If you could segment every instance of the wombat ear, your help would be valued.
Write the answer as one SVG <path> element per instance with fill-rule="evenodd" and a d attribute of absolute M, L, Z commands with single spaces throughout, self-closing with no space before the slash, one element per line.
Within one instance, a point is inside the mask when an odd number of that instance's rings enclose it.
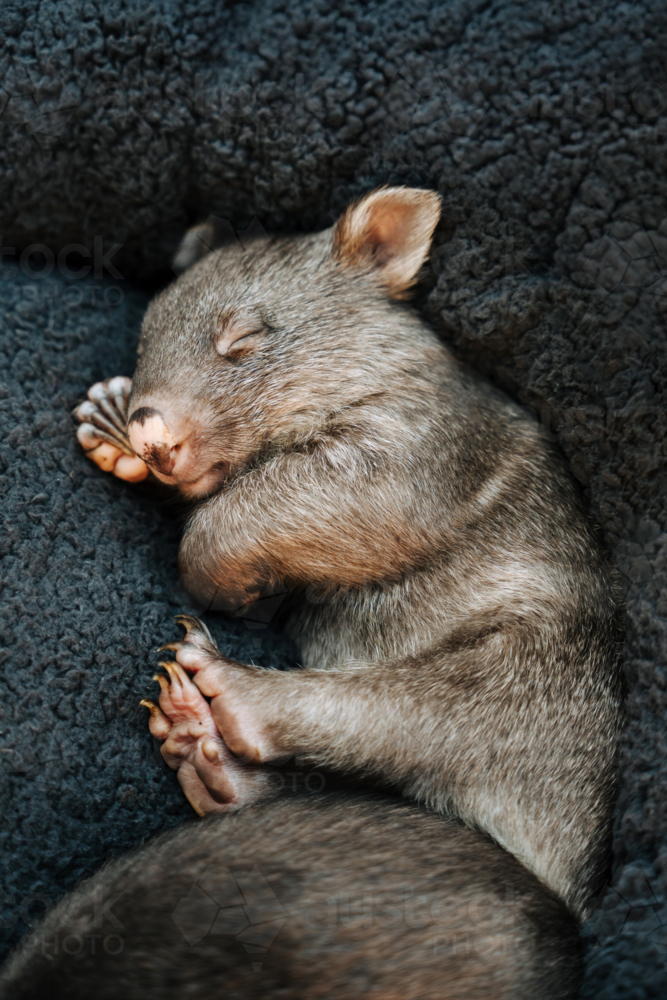
<path fill-rule="evenodd" d="M 215 248 L 217 235 L 214 223 L 210 217 L 207 221 L 192 227 L 185 233 L 172 262 L 172 269 L 178 276 Z"/>
<path fill-rule="evenodd" d="M 375 190 L 350 206 L 334 227 L 333 240 L 333 256 L 342 263 L 372 269 L 389 294 L 395 298 L 402 298 L 415 281 L 418 272 L 428 253 L 433 232 L 440 217 L 441 197 L 436 192 L 404 187 L 386 187 Z"/>

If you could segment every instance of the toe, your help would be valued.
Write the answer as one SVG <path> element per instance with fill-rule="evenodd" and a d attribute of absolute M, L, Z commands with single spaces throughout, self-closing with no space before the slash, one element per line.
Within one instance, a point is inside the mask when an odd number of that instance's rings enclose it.
<path fill-rule="evenodd" d="M 213 800 L 227 804 L 228 809 L 255 801 L 263 796 L 270 788 L 272 775 L 269 770 L 248 765 L 235 759 L 220 738 L 215 739 L 205 736 L 198 740 L 197 745 L 189 761 L 193 766 L 200 780 Z"/>
<path fill-rule="evenodd" d="M 201 694 L 208 698 L 231 698 L 236 690 L 240 674 L 244 669 L 243 665 L 230 661 L 218 660 L 214 662 L 207 661 L 199 655 L 196 666 L 190 666 L 190 658 L 186 650 L 186 655 L 178 654 L 178 659 L 180 663 L 193 673 L 193 681 Z"/>
<path fill-rule="evenodd" d="M 104 438 L 99 432 L 98 428 L 88 421 L 83 421 L 77 430 L 77 438 L 83 449 L 88 454 L 104 442 Z M 111 441 L 106 443 L 112 443 Z"/>
<path fill-rule="evenodd" d="M 202 654 L 201 650 L 189 643 L 184 642 L 176 653 L 176 659 L 181 666 L 191 672 L 198 672 L 208 665 L 210 661 L 206 654 Z"/>
<path fill-rule="evenodd" d="M 122 438 L 113 429 L 108 421 L 104 420 L 99 416 L 88 411 L 96 406 L 88 400 L 77 408 L 75 415 L 81 422 L 77 430 L 77 439 L 88 457 L 105 472 L 112 472 L 118 477 L 127 481 L 136 482 L 146 478 L 149 473 L 148 466 L 134 454 L 128 454 Z"/>
<path fill-rule="evenodd" d="M 205 726 L 197 720 L 186 720 L 173 725 L 161 749 L 162 755 L 169 765 L 175 768 L 179 766 L 183 759 L 188 759 L 194 751 L 198 740 L 202 737 L 209 735 L 206 731 Z"/>
<path fill-rule="evenodd" d="M 122 455 L 121 451 L 113 445 L 104 441 L 96 447 L 87 451 L 87 457 L 105 472 L 112 472 L 117 462 Z"/>
<path fill-rule="evenodd" d="M 230 806 L 223 801 L 219 801 L 213 797 L 197 772 L 192 762 L 187 761 L 178 769 L 177 778 L 188 801 L 196 813 L 201 817 L 215 812 L 228 811 Z"/>
<path fill-rule="evenodd" d="M 163 740 L 167 738 L 172 727 L 172 723 L 168 717 L 164 715 L 159 706 L 150 700 L 144 699 L 139 703 L 150 711 L 149 728 L 152 735 L 158 739 Z"/>
<path fill-rule="evenodd" d="M 117 409 L 125 419 L 127 418 L 128 404 L 132 385 L 132 381 L 129 377 L 117 376 L 108 380 L 107 385 L 107 390 L 113 399 Z"/>
<path fill-rule="evenodd" d="M 109 382 L 101 382 L 93 385 L 88 391 L 88 398 L 111 423 L 115 427 L 124 432 L 126 420 L 126 407 L 122 391 L 115 393 L 111 391 Z"/>
<path fill-rule="evenodd" d="M 212 717 L 209 704 L 181 666 L 175 661 L 162 661 L 159 665 L 167 671 L 168 678 L 161 674 L 156 674 L 153 679 L 160 683 L 161 691 L 159 699 L 161 708 L 174 723 L 190 720 L 194 720 L 203 724 L 206 730 L 216 734 L 217 730 Z"/>
<path fill-rule="evenodd" d="M 162 674 L 155 674 L 152 679 L 160 685 L 159 704 L 161 711 L 172 721 L 172 725 L 176 720 L 177 710 L 171 699 L 171 686 L 168 678 Z"/>
<path fill-rule="evenodd" d="M 204 736 L 201 741 L 200 746 L 201 751 L 208 762 L 215 765 L 220 765 L 221 761 L 221 748 L 218 741 L 209 736 Z"/>
<path fill-rule="evenodd" d="M 99 410 L 95 403 L 87 399 L 76 407 L 73 413 L 74 417 L 82 423 L 86 422 L 91 423 L 93 418 Z"/>
<path fill-rule="evenodd" d="M 74 412 L 75 417 L 82 423 L 92 424 L 96 429 L 98 438 L 112 442 L 124 443 L 124 428 L 118 426 L 119 418 L 112 419 L 105 413 L 99 404 L 91 400 L 86 400 L 78 406 Z"/>
<path fill-rule="evenodd" d="M 200 817 L 215 812 L 232 811 L 243 805 L 256 801 L 271 791 L 271 775 L 262 769 L 244 767 L 229 758 L 224 748 L 222 764 L 216 764 L 208 760 L 203 751 L 204 739 L 198 742 L 194 751 L 187 760 L 183 761 L 177 772 L 177 778 L 189 802 Z"/>
<path fill-rule="evenodd" d="M 143 480 L 149 476 L 149 469 L 145 462 L 137 456 L 131 457 L 122 453 L 116 463 L 113 469 L 114 475 L 123 480 L 129 482 L 138 482 Z"/>
<path fill-rule="evenodd" d="M 188 718 L 199 718 L 201 714 L 205 719 L 209 714 L 207 704 L 196 687 L 183 669 L 176 661 L 162 661 L 158 664 L 168 673 L 168 693 L 172 706 L 179 717 Z"/>

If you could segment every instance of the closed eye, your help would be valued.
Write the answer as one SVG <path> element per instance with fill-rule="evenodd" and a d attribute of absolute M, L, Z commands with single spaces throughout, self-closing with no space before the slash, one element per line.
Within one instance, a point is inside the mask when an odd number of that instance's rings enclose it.
<path fill-rule="evenodd" d="M 242 345 L 246 345 L 250 342 L 260 341 L 263 331 L 259 330 L 255 330 L 241 336 L 235 340 L 232 346 L 236 348 Z"/>
<path fill-rule="evenodd" d="M 256 320 L 252 323 L 240 321 L 235 318 L 219 324 L 215 332 L 215 346 L 219 355 L 232 359 L 238 357 L 252 350 L 260 344 L 266 331 L 264 325 Z"/>

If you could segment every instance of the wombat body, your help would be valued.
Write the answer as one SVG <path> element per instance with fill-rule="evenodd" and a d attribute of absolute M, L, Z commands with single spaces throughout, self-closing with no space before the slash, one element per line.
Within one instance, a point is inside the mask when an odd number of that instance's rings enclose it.
<path fill-rule="evenodd" d="M 315 1000 L 354 997 L 413 1000 L 570 997 L 576 993 L 581 963 L 577 927 L 565 907 L 516 861 L 482 835 L 411 805 L 382 799 L 325 795 L 312 799 L 289 798 L 248 807 L 232 815 L 189 824 L 107 867 L 59 904 L 12 959 L 0 981 L 2 1000 L 181 1000 L 296 998 Z"/>
<path fill-rule="evenodd" d="M 558 896 L 567 908 L 529 937 L 502 932 L 489 952 L 487 929 L 465 932 L 473 964 L 465 969 L 451 953 L 440 956 L 441 992 L 406 945 L 392 986 L 346 970 L 349 996 L 393 996 L 539 997 L 575 995 L 577 975 L 571 933 L 605 874 L 615 784 L 614 761 L 621 718 L 620 607 L 593 531 L 568 474 L 531 419 L 500 393 L 462 368 L 413 310 L 393 300 L 404 297 L 425 258 L 440 209 L 433 193 L 398 188 L 376 191 L 348 210 L 332 231 L 210 252 L 151 304 L 144 323 L 131 395 L 117 407 L 129 415 L 124 451 L 196 503 L 181 546 L 180 567 L 185 586 L 207 606 L 241 612 L 259 597 L 290 591 L 289 630 L 299 647 L 302 670 L 275 672 L 227 660 L 192 622 L 185 642 L 168 644 L 176 659 L 150 725 L 197 811 L 228 811 L 267 795 L 266 769 L 286 757 L 385 784 L 433 810 L 457 817 L 472 830 L 416 810 L 375 803 L 365 808 L 334 797 L 324 806 L 301 802 L 290 819 L 283 806 L 266 802 L 199 830 L 198 844 L 229 843 L 233 823 L 251 826 L 262 810 L 279 810 L 278 842 L 308 853 L 314 882 L 328 872 L 329 854 L 310 853 L 324 823 L 333 823 L 352 858 L 353 877 L 363 886 L 376 857 L 429 868 L 429 859 L 417 858 L 420 831 L 428 831 L 430 850 L 446 867 L 455 894 L 483 881 L 492 896 L 496 864 L 508 883 L 530 879 L 534 909 L 547 914 Z M 314 948 L 310 987 L 298 986 L 303 969 L 281 966 L 285 996 L 317 996 L 318 968 L 326 969 L 332 953 L 357 955 L 343 928 Z M 555 976 L 537 987 L 528 974 L 546 947 Z M 383 834 L 362 844 L 354 833 L 360 807 Z M 151 969 L 169 961 L 162 930 L 142 961 Z M 197 726 L 183 720 L 189 688 L 183 669 L 195 672 Z M 79 433 L 88 445 L 113 442 L 98 422 Z M 278 938 L 273 948 L 291 963 L 299 948 Z M 462 918 L 449 910 L 447 932 L 456 937 Z M 277 979 L 261 996 L 283 996 Z M 230 995 L 255 996 L 247 982 Z M 492 970 L 482 984 L 472 968 Z"/>

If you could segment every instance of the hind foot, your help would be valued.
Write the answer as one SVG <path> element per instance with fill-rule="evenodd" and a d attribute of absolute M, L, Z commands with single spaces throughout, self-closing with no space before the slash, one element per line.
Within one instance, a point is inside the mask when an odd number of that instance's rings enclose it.
<path fill-rule="evenodd" d="M 148 700 L 140 702 L 150 710 L 149 728 L 153 736 L 162 742 L 161 752 L 168 765 L 177 772 L 177 778 L 189 802 L 200 816 L 214 812 L 227 811 L 257 800 L 271 791 L 272 772 L 239 760 L 231 754 L 220 734 L 212 716 L 209 704 L 179 664 L 173 661 L 160 663 L 168 675 L 159 674 L 154 678 L 160 685 L 159 706 Z"/>
<path fill-rule="evenodd" d="M 131 447 L 126 432 L 128 402 L 132 383 L 130 378 L 119 376 L 91 386 L 88 392 L 88 399 L 75 408 L 74 417 L 81 422 L 77 432 L 77 437 L 87 456 L 104 471 L 111 472 L 119 478 L 131 482 L 139 482 L 149 475 L 149 468 L 135 453 Z"/>

